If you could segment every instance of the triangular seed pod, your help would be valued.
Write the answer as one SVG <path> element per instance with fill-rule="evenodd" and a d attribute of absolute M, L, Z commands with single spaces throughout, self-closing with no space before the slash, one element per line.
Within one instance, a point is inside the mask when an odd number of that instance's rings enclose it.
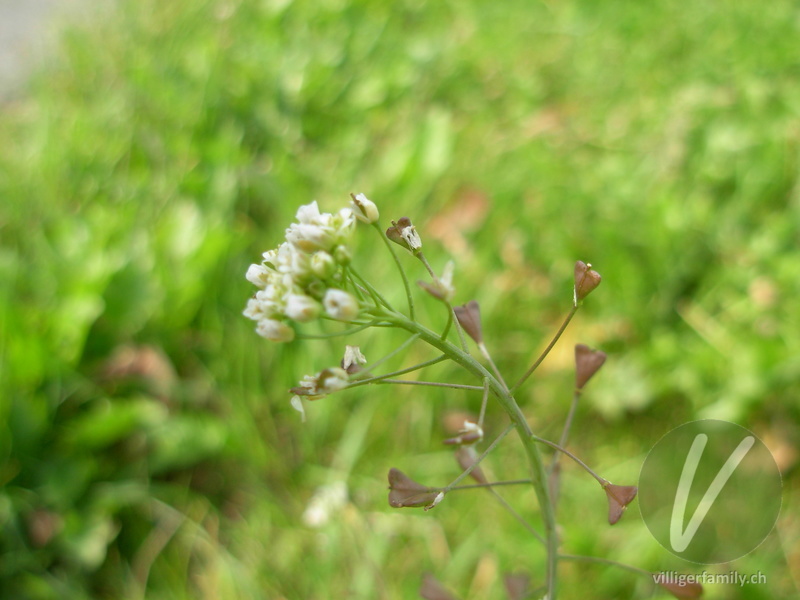
<path fill-rule="evenodd" d="M 436 503 L 441 490 L 424 486 L 414 481 L 396 468 L 392 468 L 389 472 L 388 477 L 390 491 L 388 498 L 390 506 L 395 508 L 412 507 L 431 507 Z"/>
<path fill-rule="evenodd" d="M 607 495 L 609 503 L 609 509 L 608 518 L 609 524 L 613 525 L 619 521 L 624 511 L 636 496 L 638 489 L 636 486 L 623 486 L 615 485 L 607 482 L 603 487 Z"/>
<path fill-rule="evenodd" d="M 479 304 L 474 300 L 472 300 L 461 306 L 454 307 L 454 312 L 459 323 L 465 332 L 478 344 L 483 343 L 482 329 Z"/>
<path fill-rule="evenodd" d="M 478 456 L 473 446 L 461 446 L 454 454 L 459 465 L 464 471 L 476 463 Z M 470 473 L 471 477 L 481 484 L 489 483 L 479 465 L 474 467 Z"/>
<path fill-rule="evenodd" d="M 575 349 L 576 377 L 576 389 L 582 389 L 589 380 L 602 366 L 606 360 L 607 356 L 602 351 L 594 350 L 583 344 L 576 344 Z"/>
<path fill-rule="evenodd" d="M 574 270 L 574 300 L 576 304 L 583 299 L 600 284 L 602 278 L 596 271 L 592 270 L 591 265 L 577 260 Z"/>

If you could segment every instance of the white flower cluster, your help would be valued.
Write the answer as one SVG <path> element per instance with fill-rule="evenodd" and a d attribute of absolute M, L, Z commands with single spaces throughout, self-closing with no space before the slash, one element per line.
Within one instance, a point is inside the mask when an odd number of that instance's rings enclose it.
<path fill-rule="evenodd" d="M 243 315 L 257 322 L 256 333 L 267 339 L 278 342 L 292 341 L 295 331 L 286 321 L 308 322 L 316 319 L 324 312 L 332 318 L 344 321 L 354 320 L 358 315 L 360 308 L 357 298 L 343 290 L 342 267 L 350 263 L 351 253 L 348 244 L 355 228 L 357 214 L 350 208 L 343 209 L 336 214 L 321 213 L 316 201 L 300 207 L 296 216 L 297 221 L 286 230 L 286 241 L 277 248 L 264 253 L 261 264 L 251 264 L 245 277 L 260 289 L 248 303 Z"/>

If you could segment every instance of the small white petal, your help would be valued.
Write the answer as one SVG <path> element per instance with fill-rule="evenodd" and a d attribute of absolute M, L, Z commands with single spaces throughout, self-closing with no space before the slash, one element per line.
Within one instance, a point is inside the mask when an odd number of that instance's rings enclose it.
<path fill-rule="evenodd" d="M 290 403 L 293 408 L 301 414 L 301 418 L 302 422 L 306 422 L 306 415 L 302 400 L 300 396 L 295 395 L 291 398 Z"/>
<path fill-rule="evenodd" d="M 280 342 L 285 342 L 292 341 L 295 336 L 294 330 L 283 322 L 272 319 L 261 319 L 256 328 L 256 332 L 263 337 L 271 341 Z"/>
<path fill-rule="evenodd" d="M 349 385 L 349 377 L 346 371 L 338 367 L 332 367 L 322 371 L 317 375 L 318 389 L 323 393 L 331 393 L 343 389 Z"/>
<path fill-rule="evenodd" d="M 302 294 L 288 294 L 285 298 L 285 315 L 291 319 L 300 322 L 309 322 L 315 320 L 320 315 L 321 307 L 319 303 L 309 296 Z"/>
<path fill-rule="evenodd" d="M 418 250 L 422 248 L 422 242 L 420 237 L 415 228 L 416 227 L 412 225 L 401 230 L 401 235 L 403 239 L 412 251 Z"/>
<path fill-rule="evenodd" d="M 260 288 L 264 288 L 268 283 L 270 275 L 270 271 L 262 264 L 251 264 L 246 273 L 246 279 L 255 285 Z"/>
<path fill-rule="evenodd" d="M 321 216 L 317 202 L 314 201 L 307 205 L 300 206 L 296 214 L 296 218 L 299 223 L 311 224 L 315 224 L 319 223 Z"/>
<path fill-rule="evenodd" d="M 367 223 L 373 223 L 379 220 L 379 212 L 377 206 L 362 193 L 356 195 L 354 200 L 351 203 L 354 213 L 358 220 Z"/>
<path fill-rule="evenodd" d="M 367 360 L 365 356 L 361 352 L 359 346 L 354 346 L 348 345 L 347 344 L 342 364 L 342 368 L 346 370 L 353 365 L 357 365 L 366 364 Z"/>

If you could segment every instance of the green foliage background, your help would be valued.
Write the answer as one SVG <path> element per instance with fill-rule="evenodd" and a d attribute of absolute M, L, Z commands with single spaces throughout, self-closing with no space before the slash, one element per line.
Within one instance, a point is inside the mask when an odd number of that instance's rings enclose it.
<path fill-rule="evenodd" d="M 429 514 L 388 509 L 384 475 L 393 466 L 428 484 L 444 484 L 457 473 L 451 454 L 441 448 L 445 414 L 478 408 L 480 398 L 461 393 L 377 387 L 311 404 L 305 425 L 289 407 L 287 390 L 303 375 L 336 363 L 343 352 L 340 342 L 272 345 L 258 338 L 240 312 L 252 289 L 243 276 L 248 264 L 279 242 L 298 205 L 314 200 L 333 211 L 361 190 L 378 203 L 384 219 L 412 216 L 438 269 L 452 256 L 457 265 L 457 301 L 480 300 L 487 337 L 501 369 L 513 378 L 548 340 L 571 302 L 571 265 L 589 259 L 605 279 L 521 399 L 535 431 L 556 437 L 570 401 L 572 344 L 581 341 L 607 351 L 610 360 L 588 388 L 574 431 L 572 448 L 616 483 L 634 483 L 647 450 L 669 429 L 693 418 L 724 418 L 751 428 L 770 446 L 784 473 L 783 511 L 775 531 L 756 552 L 717 571 L 764 572 L 767 585 L 707 587 L 708 598 L 790 598 L 798 592 L 792 578 L 800 571 L 797 459 L 800 367 L 799 240 L 800 58 L 796 46 L 800 16 L 796 3 L 710 2 L 485 2 L 241 0 L 122 1 L 111 19 L 69 30 L 54 61 L 34 78 L 27 93 L 5 103 L 0 120 L 0 592 L 2 598 L 413 598 L 423 572 L 432 572 L 464 598 L 502 598 L 501 573 L 521 570 L 541 584 L 543 549 L 482 493 L 459 495 Z M 658 570 L 700 571 L 671 557 L 648 535 L 635 506 L 614 529 L 605 524 L 605 499 L 596 484 L 568 466 L 560 515 L 565 548 Z M 612 567 L 563 564 L 563 597 L 648 598 L 660 595 L 646 579 Z M 322 529 L 306 525 L 301 517 L 317 487 L 345 481 L 349 500 Z M 402 299 L 400 284 L 371 233 L 361 236 L 356 260 L 390 296 Z M 523 470 L 521 449 L 510 439 L 489 463 L 495 476 L 514 478 Z M 404 338 L 379 332 L 356 338 L 373 361 Z M 535 500 L 530 490 L 515 490 L 507 498 L 536 523 Z M 429 378 L 460 380 L 457 370 L 436 367 Z M 490 436 L 505 425 L 494 406 L 488 416 Z M 431 323 L 441 323 L 441 311 L 421 297 Z M 429 356 L 413 348 L 403 364 Z"/>

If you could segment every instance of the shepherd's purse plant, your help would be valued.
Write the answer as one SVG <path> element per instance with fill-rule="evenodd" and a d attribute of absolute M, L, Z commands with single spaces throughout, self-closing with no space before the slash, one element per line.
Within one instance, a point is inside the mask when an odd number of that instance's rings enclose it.
<path fill-rule="evenodd" d="M 397 218 L 386 230 L 379 223 L 379 208 L 363 194 L 352 195 L 350 204 L 335 214 L 321 212 L 316 202 L 300 207 L 280 246 L 263 253 L 263 261 L 249 266 L 245 277 L 259 289 L 248 301 L 243 315 L 256 322 L 256 333 L 272 342 L 291 342 L 296 339 L 343 337 L 371 328 L 397 328 L 409 335 L 399 347 L 370 365 L 358 346 L 347 345 L 341 362 L 312 375 L 307 375 L 291 390 L 290 403 L 305 418 L 306 403 L 356 387 L 378 384 L 433 386 L 473 391 L 483 397 L 478 419 L 465 421 L 459 433 L 443 442 L 456 448 L 456 458 L 463 472 L 445 487 L 421 485 L 394 467 L 388 471 L 390 505 L 397 508 L 415 507 L 427 510 L 446 504 L 447 494 L 464 489 L 485 488 L 542 544 L 546 559 L 545 572 L 536 576 L 542 585 L 534 589 L 509 577 L 505 585 L 510 598 L 538 597 L 557 600 L 559 561 L 586 561 L 613 565 L 653 579 L 648 571 L 603 558 L 565 553 L 559 539 L 557 520 L 562 455 L 576 463 L 597 481 L 608 502 L 608 524 L 615 525 L 638 493 L 636 486 L 612 484 L 567 449 L 571 426 L 583 389 L 607 359 L 604 353 L 581 344 L 575 346 L 575 384 L 573 399 L 557 442 L 540 437 L 531 429 L 515 397 L 559 339 L 586 298 L 601 284 L 601 277 L 588 263 L 576 261 L 569 312 L 545 349 L 516 380 L 506 380 L 495 365 L 484 337 L 478 301 L 473 300 L 454 307 L 453 262 L 448 263 L 441 273 L 435 273 L 423 252 L 423 238 L 408 217 Z M 394 262 L 406 296 L 403 308 L 394 306 L 380 287 L 365 279 L 356 268 L 351 241 L 362 226 L 380 239 Z M 528 472 L 519 480 L 489 482 L 479 465 L 513 430 L 524 448 Z M 419 288 L 439 301 L 447 316 L 446 325 L 436 332 L 419 321 L 415 304 L 415 292 L 397 251 L 413 254 L 430 279 L 418 282 Z M 544 529 L 538 532 L 519 511 L 507 504 L 495 488 L 505 485 L 530 485 L 535 492 Z M 449 359 L 474 378 L 473 385 L 401 379 L 397 378 Z M 414 343 L 426 344 L 437 351 L 436 358 L 391 372 L 378 374 L 379 367 Z M 480 451 L 484 435 L 484 418 L 488 401 L 499 403 L 509 420 L 501 434 Z M 696 598 L 703 592 L 698 583 L 659 582 L 655 582 L 677 598 Z M 343 323 L 345 327 L 324 335 L 302 334 L 302 325 L 320 320 Z M 455 598 L 431 577 L 426 577 L 419 592 L 423 598 Z M 477 483 L 463 486 L 462 481 L 470 475 Z M 477 354 L 470 348 L 470 338 L 476 347 Z"/>

